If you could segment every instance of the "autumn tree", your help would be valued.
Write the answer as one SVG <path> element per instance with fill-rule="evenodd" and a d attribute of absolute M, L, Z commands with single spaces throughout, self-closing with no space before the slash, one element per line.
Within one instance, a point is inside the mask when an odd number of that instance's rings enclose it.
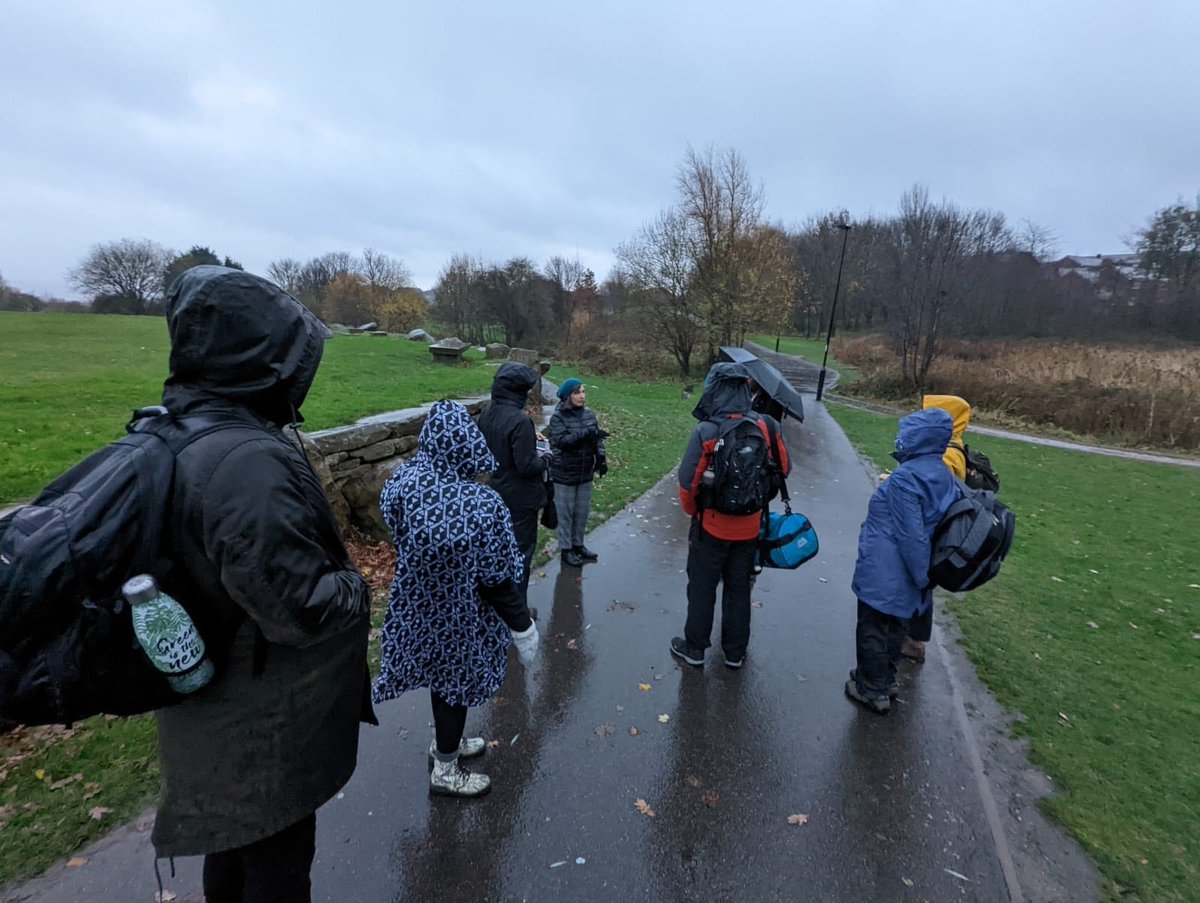
<path fill-rule="evenodd" d="M 1167 307 L 1175 333 L 1194 339 L 1200 338 L 1200 195 L 1194 207 L 1190 207 L 1180 202 L 1157 211 L 1135 237 L 1133 247 L 1140 256 L 1141 266 L 1156 283 L 1152 290 L 1155 300 Z M 1150 303 L 1143 298 L 1142 307 Z"/>
<path fill-rule="evenodd" d="M 550 326 L 553 284 L 539 273 L 530 258 L 518 257 L 509 260 L 503 267 L 491 266 L 480 275 L 479 282 L 483 309 L 489 317 L 500 324 L 504 331 L 506 344 L 514 345 Z"/>
<path fill-rule="evenodd" d="M 159 311 L 163 294 L 163 274 L 168 264 L 175 256 L 173 252 L 150 239 L 126 239 L 93 245 L 78 266 L 68 271 L 68 280 L 72 286 L 92 298 L 93 311 L 105 313 L 145 314 Z"/>
<path fill-rule="evenodd" d="M 454 254 L 440 272 L 434 290 L 438 318 L 460 338 L 481 345 L 486 339 L 481 278 L 485 268 L 481 261 L 465 253 Z"/>

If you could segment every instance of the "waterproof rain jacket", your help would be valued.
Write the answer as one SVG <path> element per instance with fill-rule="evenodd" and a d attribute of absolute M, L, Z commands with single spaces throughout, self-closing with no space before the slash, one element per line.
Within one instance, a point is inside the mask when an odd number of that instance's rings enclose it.
<path fill-rule="evenodd" d="M 923 409 L 940 408 L 948 412 L 953 419 L 953 429 L 952 436 L 943 457 L 944 462 L 958 479 L 966 481 L 967 465 L 963 436 L 969 424 L 971 409 L 969 403 L 960 397 L 949 395 L 924 395 L 922 403 Z"/>
<path fill-rule="evenodd" d="M 579 485 L 593 480 L 596 469 L 602 462 L 606 464 L 606 450 L 596 415 L 588 408 L 574 406 L 569 396 L 557 406 L 551 417 L 548 429 L 550 445 L 554 451 L 550 469 L 550 478 L 556 483 L 568 485 Z"/>
<path fill-rule="evenodd" d="M 327 329 L 297 300 L 267 281 L 231 268 L 204 266 L 187 270 L 171 285 L 166 308 L 172 348 L 162 402 L 175 415 L 203 414 L 237 423 L 193 442 L 178 455 L 167 539 L 173 570 L 163 587 L 187 606 L 201 633 L 216 638 L 221 623 L 234 624 L 234 633 L 220 657 L 226 661 L 212 682 L 186 701 L 157 713 L 164 790 L 152 837 L 159 856 L 195 855 L 228 850 L 271 836 L 312 813 L 344 785 L 355 768 L 360 720 L 372 720 L 366 657 L 370 591 L 347 554 L 320 483 L 302 452 L 280 427 L 295 420 L 319 364 Z"/>
<path fill-rule="evenodd" d="M 450 704 L 472 707 L 484 704 L 504 681 L 510 633 L 498 611 L 481 600 L 481 589 L 520 584 L 524 564 L 507 508 L 496 491 L 475 481 L 476 475 L 494 470 L 496 462 L 476 424 L 461 404 L 442 400 L 433 406 L 420 432 L 417 452 L 385 483 L 380 506 L 396 547 L 397 562 L 382 639 L 381 672 L 374 686 L 374 700 L 383 701 L 420 687 L 429 687 Z"/>
<path fill-rule="evenodd" d="M 695 517 L 702 509 L 701 527 L 716 539 L 739 541 L 758 538 L 762 524 L 761 514 L 728 515 L 709 508 L 701 509 L 698 503 L 699 493 L 707 456 L 711 453 L 720 429 L 719 421 L 732 417 L 757 417 L 767 429 L 765 435 L 775 434 L 778 453 L 777 463 L 784 478 L 790 473 L 790 462 L 778 422 L 766 415 L 753 413 L 751 409 L 751 394 L 747 381 L 749 374 L 745 367 L 736 363 L 717 363 L 710 369 L 702 395 L 692 414 L 701 421 L 692 431 L 678 473 L 679 491 L 681 506 L 685 513 Z"/>
<path fill-rule="evenodd" d="M 478 424 L 484 435 L 488 446 L 498 462 L 498 466 L 491 476 L 490 485 L 498 491 L 510 510 L 542 508 L 546 501 L 545 475 L 549 466 L 549 460 L 536 454 L 536 429 L 524 410 L 529 392 L 541 379 L 529 365 L 510 361 L 501 365 L 493 380 L 490 404 L 480 417 Z"/>
<path fill-rule="evenodd" d="M 851 587 L 859 600 L 879 611 L 905 620 L 926 611 L 933 601 L 929 573 L 932 534 L 959 493 L 958 484 L 941 459 L 952 432 L 952 418 L 938 407 L 907 415 L 900 422 L 893 455 L 901 464 L 873 493 L 859 536 L 858 555 Z"/>

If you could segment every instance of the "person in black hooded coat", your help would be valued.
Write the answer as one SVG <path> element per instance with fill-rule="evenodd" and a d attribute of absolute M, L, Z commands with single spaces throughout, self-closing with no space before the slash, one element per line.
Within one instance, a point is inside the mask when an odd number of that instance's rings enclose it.
<path fill-rule="evenodd" d="M 172 354 L 162 404 L 179 419 L 199 414 L 235 424 L 197 439 L 178 455 L 167 538 L 173 569 L 163 587 L 187 606 L 202 636 L 224 639 L 220 671 L 211 683 L 184 702 L 156 713 L 164 789 L 152 836 L 159 857 L 205 854 L 204 889 L 207 901 L 307 901 L 315 835 L 315 811 L 347 782 L 355 768 L 360 720 L 373 722 L 366 657 L 370 591 L 348 556 L 320 482 L 303 452 L 281 429 L 300 420 L 299 409 L 316 373 L 328 331 L 298 300 L 260 277 L 225 267 L 203 266 L 186 270 L 168 290 L 167 315 Z"/>
<path fill-rule="evenodd" d="M 524 572 L 520 588 L 522 599 L 526 594 L 531 564 L 536 545 L 539 509 L 546 505 L 546 484 L 550 458 L 537 453 L 537 432 L 525 409 L 530 391 L 541 380 L 536 371 L 527 365 L 509 360 L 499 367 L 492 383 L 491 402 L 481 415 L 478 424 L 499 466 L 490 476 L 490 485 L 500 494 L 511 514 L 515 536 L 524 560 Z"/>

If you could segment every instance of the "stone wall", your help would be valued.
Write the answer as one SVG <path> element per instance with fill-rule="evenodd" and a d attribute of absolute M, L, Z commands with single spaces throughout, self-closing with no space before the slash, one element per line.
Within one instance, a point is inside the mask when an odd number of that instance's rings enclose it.
<path fill-rule="evenodd" d="M 403 460 L 415 451 L 418 436 L 431 404 L 368 417 L 348 426 L 301 434 L 305 450 L 322 482 L 344 536 L 351 527 L 376 539 L 390 539 L 379 509 L 378 499 L 383 485 Z M 459 400 L 476 419 L 491 399 L 486 397 Z"/>

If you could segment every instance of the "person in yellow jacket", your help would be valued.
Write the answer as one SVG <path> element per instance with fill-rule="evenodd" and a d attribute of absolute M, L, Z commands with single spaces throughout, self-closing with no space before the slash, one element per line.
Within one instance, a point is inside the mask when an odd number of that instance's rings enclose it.
<path fill-rule="evenodd" d="M 971 408 L 969 403 L 961 397 L 950 395 L 924 395 L 922 402 L 922 409 L 939 408 L 950 414 L 953 419 L 953 432 L 942 459 L 953 475 L 965 481 L 967 474 L 967 463 L 963 435 L 969 424 Z M 931 637 L 933 607 L 929 606 L 925 613 L 913 619 L 909 625 L 909 632 L 902 643 L 901 656 L 919 662 L 925 661 L 925 645 Z"/>

